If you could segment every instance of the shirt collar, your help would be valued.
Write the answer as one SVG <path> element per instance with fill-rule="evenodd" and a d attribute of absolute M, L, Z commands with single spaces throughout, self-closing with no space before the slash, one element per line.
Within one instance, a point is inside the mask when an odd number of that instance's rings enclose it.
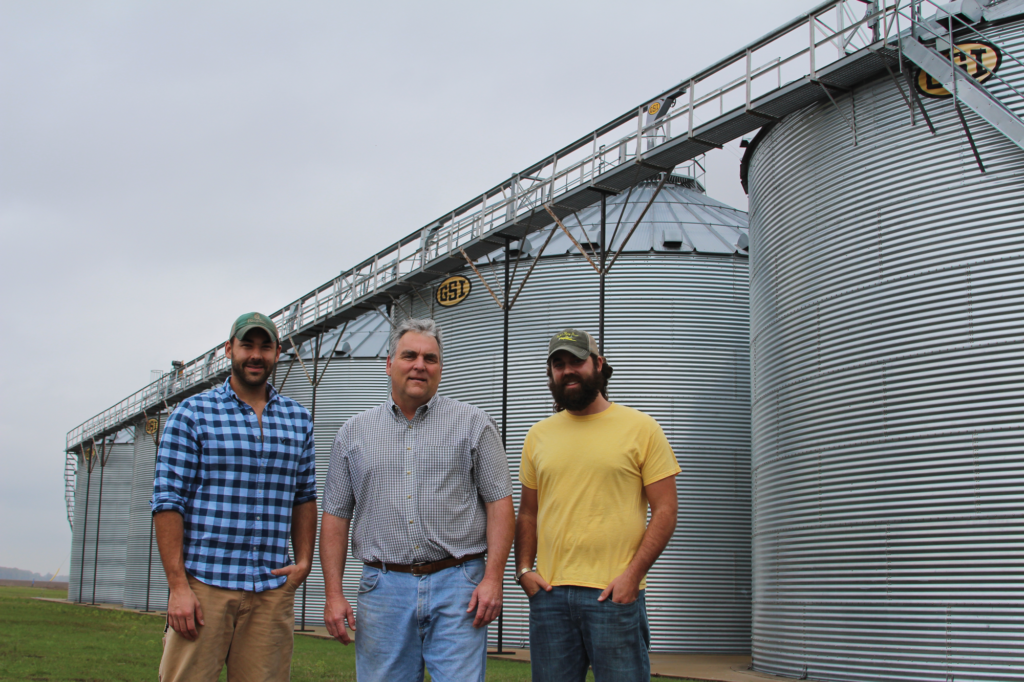
<path fill-rule="evenodd" d="M 404 414 L 394 401 L 391 393 L 389 392 L 387 400 L 385 404 L 389 412 L 396 417 L 400 417 L 403 421 L 407 421 Z M 433 397 L 425 404 L 419 407 L 416 412 L 416 417 L 427 414 L 439 399 L 440 393 L 435 393 Z"/>
<path fill-rule="evenodd" d="M 233 389 L 230 382 L 230 374 L 229 376 L 220 387 L 226 397 L 231 398 L 240 403 L 245 404 L 237 395 Z M 267 405 L 269 405 L 277 399 L 278 392 L 268 380 L 267 385 L 269 389 Z"/>

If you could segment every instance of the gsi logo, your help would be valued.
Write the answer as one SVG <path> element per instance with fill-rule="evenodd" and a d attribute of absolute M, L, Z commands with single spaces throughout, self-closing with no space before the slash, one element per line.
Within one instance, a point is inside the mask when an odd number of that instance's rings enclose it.
<path fill-rule="evenodd" d="M 445 307 L 450 307 L 459 303 L 467 297 L 471 290 L 471 284 L 470 280 L 463 276 L 455 275 L 446 279 L 438 286 L 435 294 L 435 298 L 438 304 Z"/>
<path fill-rule="evenodd" d="M 987 42 L 977 41 L 954 45 L 953 61 L 957 66 L 964 69 L 979 83 L 985 83 L 1000 66 L 1002 58 L 1001 54 L 995 46 Z M 946 90 L 943 85 L 922 69 L 918 71 L 916 82 L 918 92 L 926 96 L 934 98 L 943 98 L 950 97 L 951 93 Z"/>

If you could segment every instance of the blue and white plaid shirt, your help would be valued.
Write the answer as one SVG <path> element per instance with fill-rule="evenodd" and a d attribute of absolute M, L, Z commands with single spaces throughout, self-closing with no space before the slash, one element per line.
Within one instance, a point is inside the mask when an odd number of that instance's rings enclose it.
<path fill-rule="evenodd" d="M 316 499 L 315 462 L 313 426 L 308 410 L 270 387 L 270 397 L 262 416 L 262 432 L 253 408 L 240 400 L 227 379 L 223 385 L 184 400 L 168 418 L 160 441 L 151 507 L 153 512 L 176 511 L 184 517 L 184 563 L 187 572 L 204 583 L 222 588 L 260 592 L 282 586 L 287 577 L 271 575 L 270 571 L 290 564 L 288 552 L 293 507 Z"/>

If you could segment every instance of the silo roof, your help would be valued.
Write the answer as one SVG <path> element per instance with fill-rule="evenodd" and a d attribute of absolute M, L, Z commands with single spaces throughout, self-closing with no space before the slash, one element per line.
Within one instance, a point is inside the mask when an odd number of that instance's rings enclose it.
<path fill-rule="evenodd" d="M 332 329 L 324 334 L 320 347 L 320 358 L 330 357 L 333 351 L 335 357 L 368 358 L 382 358 L 387 356 L 390 324 L 382 314 L 371 311 L 350 322 L 345 326 Z M 299 350 L 303 359 L 313 359 L 314 342 L 311 340 L 299 345 Z M 287 344 L 285 350 L 290 358 L 294 354 Z M 343 333 L 342 339 L 338 340 L 338 335 Z"/>
<path fill-rule="evenodd" d="M 748 235 L 748 214 L 707 196 L 696 181 L 688 177 L 671 175 L 627 243 L 625 252 L 661 252 L 670 253 L 691 252 L 728 255 L 747 255 Z M 609 253 L 616 253 L 657 188 L 656 178 L 637 185 L 631 193 L 625 192 L 608 198 L 606 209 L 606 248 Z M 597 250 L 600 237 L 600 204 L 579 211 L 577 220 L 573 215 L 563 219 L 563 223 L 581 245 Z M 555 234 L 544 252 L 545 256 L 575 254 L 579 251 L 560 228 L 554 225 Z M 548 236 L 549 229 L 529 236 L 523 256 L 536 256 Z M 498 250 L 489 255 L 491 260 L 502 260 L 504 251 Z"/>

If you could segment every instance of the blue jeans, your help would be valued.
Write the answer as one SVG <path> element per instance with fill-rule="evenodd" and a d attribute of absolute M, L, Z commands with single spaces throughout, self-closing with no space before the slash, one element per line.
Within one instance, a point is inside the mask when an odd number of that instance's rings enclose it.
<path fill-rule="evenodd" d="M 357 603 L 355 645 L 357 678 L 359 682 L 420 682 L 424 679 L 424 663 L 435 682 L 485 681 L 487 627 L 473 628 L 474 613 L 466 613 L 473 592 L 484 576 L 485 560 L 480 558 L 425 576 L 419 576 L 363 566 Z"/>
<path fill-rule="evenodd" d="M 550 593 L 540 589 L 530 600 L 530 653 L 533 682 L 583 682 L 589 666 L 593 668 L 595 682 L 650 682 L 649 644 L 650 636 L 645 604 L 644 591 L 640 591 L 638 599 L 630 604 L 617 604 L 609 600 L 597 602 L 601 589 L 573 586 L 555 586 Z"/>

